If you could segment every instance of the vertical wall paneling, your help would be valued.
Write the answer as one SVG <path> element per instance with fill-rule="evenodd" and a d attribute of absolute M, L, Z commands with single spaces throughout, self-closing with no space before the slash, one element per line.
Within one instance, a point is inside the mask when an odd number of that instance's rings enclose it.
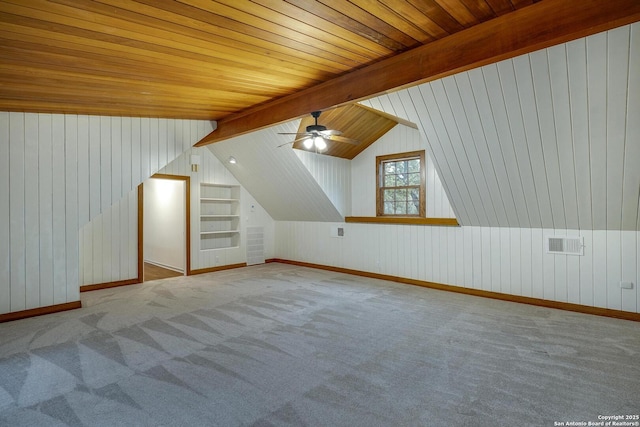
<path fill-rule="evenodd" d="M 63 295 L 66 297 L 65 287 L 67 278 L 66 261 L 66 225 L 65 220 L 66 212 L 65 208 L 66 204 L 66 186 L 65 182 L 66 178 L 66 170 L 65 127 L 65 118 L 61 115 L 54 115 L 52 118 L 52 126 L 51 130 L 52 140 L 52 202 L 51 213 L 52 235 L 52 277 L 51 298 L 50 305 L 64 301 Z"/>
<path fill-rule="evenodd" d="M 519 220 L 520 226 L 533 227 L 541 227 L 541 219 L 536 194 L 535 184 L 528 149 L 527 136 L 525 132 L 522 109 L 518 93 L 518 85 L 516 79 L 514 61 L 502 61 L 497 64 L 498 72 L 502 90 L 510 133 L 513 143 L 513 153 L 515 157 L 512 161 L 513 172 L 519 176 L 521 195 L 517 190 L 513 196 L 522 196 L 521 200 L 516 202 L 516 207 L 519 211 Z M 526 217 L 522 211 L 522 208 L 526 209 Z"/>
<path fill-rule="evenodd" d="M 578 229 L 578 219 L 573 142 L 571 124 L 572 119 L 570 107 L 567 56 L 566 45 L 559 45 L 548 49 L 549 69 L 555 128 L 560 180 L 562 194 L 564 215 L 566 220 L 565 227 L 572 229 Z"/>
<path fill-rule="evenodd" d="M 39 177 L 38 164 L 39 146 L 38 142 L 39 132 L 39 115 L 28 112 L 25 116 L 25 123 L 32 123 L 32 126 L 25 126 L 24 145 L 24 215 L 25 237 L 25 291 L 26 309 L 37 307 L 40 296 L 39 283 L 40 279 L 39 270 L 40 266 L 39 247 Z"/>
<path fill-rule="evenodd" d="M 633 312 L 638 312 L 637 279 L 638 275 L 637 258 L 640 233 L 636 231 L 586 231 L 555 229 L 487 227 L 424 227 L 397 225 L 349 224 L 345 237 L 338 240 L 329 236 L 326 222 L 276 222 L 276 257 L 366 271 L 503 293 Z M 551 235 L 584 236 L 585 256 L 547 254 L 544 248 L 544 237 Z M 620 280 L 634 282 L 634 289 L 620 290 Z M 460 275 L 457 271 L 459 265 L 463 265 L 464 273 Z M 460 256 L 463 264 L 457 264 Z"/>
<path fill-rule="evenodd" d="M 555 295 L 549 299 L 557 300 L 555 301 L 567 302 L 568 295 L 567 272 L 567 266 L 569 259 L 575 257 L 568 255 L 553 255 L 554 269 L 553 285 L 555 290 Z M 568 235 L 569 233 L 565 230 L 556 230 L 555 233 L 561 235 Z"/>
<path fill-rule="evenodd" d="M 549 192 L 549 183 L 545 172 L 545 167 L 540 130 L 540 122 L 537 111 L 531 62 L 531 57 L 528 55 L 513 58 L 513 64 L 516 76 L 516 81 L 522 114 L 524 130 L 526 137 L 526 152 L 531 166 L 535 188 L 535 193 L 541 220 L 541 227 L 553 227 L 553 217 Z M 524 146 L 519 152 L 524 154 Z"/>
<path fill-rule="evenodd" d="M 131 118 L 131 169 L 132 183 L 139 183 L 143 181 L 145 176 L 142 175 L 142 163 L 141 159 L 142 151 L 142 123 L 140 118 Z"/>
<path fill-rule="evenodd" d="M 628 82 L 627 110 L 625 140 L 624 165 L 623 164 L 624 175 L 623 188 L 622 223 L 622 230 L 640 230 L 640 193 L 640 169 L 637 165 L 637 160 L 640 156 L 640 144 L 638 140 L 640 133 L 640 112 L 640 79 L 636 77 L 640 75 L 640 24 L 634 24 L 630 30 Z M 636 204 L 635 197 L 639 198 Z"/>
<path fill-rule="evenodd" d="M 576 196 L 578 219 L 578 228 L 583 229 L 592 228 L 591 196 L 591 181 L 590 170 L 583 165 L 590 165 L 588 110 L 588 103 L 586 57 L 586 44 L 584 38 L 568 43 L 566 47 L 567 55 L 567 71 L 569 78 L 569 97 L 571 120 L 571 131 L 573 143 L 574 165 L 579 165 L 575 168 Z"/>
<path fill-rule="evenodd" d="M 443 171 L 450 171 L 450 168 L 445 157 L 434 130 L 433 126 L 428 127 L 423 127 L 422 131 L 426 138 L 428 151 L 433 157 L 436 168 Z M 412 103 L 415 107 L 417 115 L 429 116 L 429 112 L 420 87 L 413 87 L 408 89 Z M 464 207 L 458 191 L 453 191 L 448 192 L 456 197 L 449 200 L 459 218 L 465 215 Z M 447 183 L 453 188 L 457 183 L 453 180 Z M 424 88 L 424 92 L 430 92 L 430 88 Z M 436 163 L 435 158 L 442 159 Z"/>
<path fill-rule="evenodd" d="M 129 117 L 123 117 L 120 124 L 120 138 L 121 142 L 120 149 L 122 159 L 132 159 L 132 119 Z M 121 167 L 121 188 L 118 193 L 122 196 L 126 195 L 133 187 L 132 180 L 132 161 L 126 162 L 123 161 Z"/>
<path fill-rule="evenodd" d="M 502 257 L 501 248 L 501 228 L 491 228 L 489 231 L 489 240 L 490 270 L 490 276 L 489 290 L 496 292 L 501 292 L 502 284 L 501 278 L 502 268 L 501 255 Z"/>
<path fill-rule="evenodd" d="M 168 151 L 167 147 L 168 141 L 168 120 L 163 119 L 159 121 L 158 142 L 158 169 L 162 167 L 168 163 L 168 157 L 167 153 Z M 171 158 L 175 158 L 172 155 Z"/>
<path fill-rule="evenodd" d="M 580 304 L 580 266 L 581 256 L 566 256 L 566 301 L 570 303 Z M 571 236 L 580 237 L 581 233 L 577 230 L 569 230 L 566 234 Z"/>
<path fill-rule="evenodd" d="M 550 196 L 553 219 L 553 227 L 559 229 L 566 228 L 566 221 L 562 190 L 562 184 L 558 156 L 557 139 L 555 130 L 556 122 L 551 89 L 550 67 L 548 57 L 548 51 L 544 50 L 530 53 L 535 99 L 537 108 L 544 163 L 544 172 L 549 182 L 548 189 Z"/>
<path fill-rule="evenodd" d="M 39 297 L 36 305 L 53 305 L 53 219 L 52 215 L 53 209 L 53 152 L 52 148 L 53 142 L 52 130 L 53 126 L 51 114 L 40 114 L 38 122 L 38 157 L 37 161 L 38 177 L 38 199 L 39 205 L 37 209 L 39 220 L 38 228 L 39 246 L 38 256 L 39 260 Z"/>
<path fill-rule="evenodd" d="M 481 233 L 480 239 L 481 245 L 481 261 L 480 272 L 482 279 L 481 289 L 491 291 L 492 289 L 492 258 L 491 235 L 491 228 L 483 227 L 480 229 Z"/>
<path fill-rule="evenodd" d="M 469 283 L 472 273 L 469 263 L 465 262 L 465 259 L 471 259 L 468 253 L 472 248 L 471 244 L 465 245 L 465 239 L 469 238 L 469 230 L 464 229 L 463 232 L 452 232 L 451 234 L 455 240 L 455 252 L 453 261 L 455 272 L 455 278 L 452 283 L 459 283 L 466 287 L 470 287 Z"/>
<path fill-rule="evenodd" d="M 433 151 L 440 153 L 440 167 L 448 171 L 453 178 L 449 184 L 454 188 L 456 212 L 468 222 L 473 223 L 472 218 L 473 211 L 469 212 L 470 207 L 468 202 L 469 198 L 463 196 L 468 193 L 461 169 L 453 150 L 448 133 L 445 127 L 439 105 L 435 97 L 433 85 L 422 85 L 418 87 L 424 106 L 424 113 L 429 117 L 432 126 L 422 129 L 427 136 L 427 140 Z M 446 104 L 443 109 L 447 108 Z"/>
<path fill-rule="evenodd" d="M 607 307 L 607 281 L 608 268 L 607 261 L 607 232 L 604 230 L 594 230 L 592 236 L 593 254 L 592 252 L 593 280 L 593 305 L 599 307 Z"/>
<path fill-rule="evenodd" d="M 628 84 L 629 80 L 628 74 L 629 68 L 630 26 L 625 26 L 607 32 L 607 63 L 608 67 L 607 94 L 606 102 L 607 106 L 606 146 L 607 152 L 606 201 L 607 217 L 607 229 L 617 230 L 621 228 L 622 216 L 623 170 L 626 132 Z M 640 146 L 640 140 L 636 136 L 635 144 Z M 640 94 L 631 94 L 636 98 Z M 629 117 L 633 120 L 637 119 Z"/>
<path fill-rule="evenodd" d="M 6 163 L 0 174 L 6 174 L 0 185 L 0 304 L 0 314 L 79 300 L 79 285 L 129 279 L 137 270 L 137 265 L 131 258 L 136 256 L 137 210 L 135 188 L 138 184 L 132 175 L 141 176 L 141 164 L 145 163 L 140 154 L 141 127 L 139 119 L 108 117 L 22 113 L 0 113 L 0 158 Z M 203 136 L 210 131 L 209 122 L 185 121 L 184 126 L 203 131 L 186 131 L 189 136 Z"/>
<path fill-rule="evenodd" d="M 488 194 L 487 183 L 480 164 L 474 136 L 471 130 L 468 119 L 465 112 L 456 78 L 454 76 L 443 79 L 444 86 L 451 106 L 453 116 L 462 139 L 461 146 L 464 151 L 466 162 L 462 166 L 464 171 L 465 167 L 471 173 L 470 177 L 466 178 L 473 201 L 474 208 L 479 221 L 474 225 L 485 224 L 490 224 L 497 227 L 497 220 L 491 199 L 482 197 L 483 194 Z"/>
<path fill-rule="evenodd" d="M 458 190 L 462 191 L 463 200 L 465 200 L 465 210 L 471 224 L 475 224 L 479 223 L 478 216 L 471 201 L 475 199 L 472 194 L 476 189 L 473 184 L 474 180 L 469 168 L 469 163 L 465 151 L 450 103 L 442 81 L 436 81 L 431 84 L 434 102 L 439 106 L 436 117 L 443 119 L 441 120 L 436 120 L 434 124 L 437 124 L 436 131 L 439 135 L 442 141 L 450 141 L 450 144 L 444 143 L 443 147 L 445 154 L 451 159 L 450 163 L 450 167 L 458 173 L 460 178 L 456 183 Z"/>
<path fill-rule="evenodd" d="M 471 84 L 471 88 L 478 111 L 480 122 L 485 139 L 485 143 L 488 151 L 489 161 L 483 166 L 491 168 L 496 177 L 499 191 L 499 195 L 506 215 L 506 222 L 501 224 L 503 226 L 517 226 L 518 222 L 516 210 L 502 149 L 501 149 L 496 122 L 490 101 L 489 92 L 495 89 L 487 85 L 487 75 L 493 75 L 495 72 L 495 65 L 484 69 L 474 69 L 469 72 L 469 76 Z M 500 90 L 498 87 L 494 90 Z"/>
<path fill-rule="evenodd" d="M 636 280 L 633 285 L 635 290 L 636 298 L 636 312 L 640 312 L 640 289 L 638 289 L 640 285 L 640 266 L 637 265 L 637 261 L 635 261 L 636 265 L 636 272 L 637 270 Z M 636 260 L 640 258 L 640 235 L 636 232 L 636 244 L 637 242 L 636 251 Z"/>
<path fill-rule="evenodd" d="M 149 176 L 153 174 L 159 170 L 159 125 L 160 119 L 155 118 L 151 118 L 149 121 L 149 161 L 150 165 Z"/>
<path fill-rule="evenodd" d="M 111 139 L 111 117 L 99 117 L 99 129 L 100 159 L 99 163 L 100 181 L 100 186 L 94 190 L 99 191 L 100 199 L 100 212 L 108 208 L 112 203 L 112 186 L 111 184 L 113 175 L 112 166 L 112 150 L 113 142 Z"/>
<path fill-rule="evenodd" d="M 553 229 L 608 229 L 639 230 L 640 171 L 631 165 L 640 163 L 640 144 L 629 142 L 637 140 L 640 96 L 636 96 L 640 83 L 639 22 L 577 40 L 385 95 L 363 102 L 375 108 L 383 108 L 415 122 L 424 136 L 442 185 L 462 225 L 537 227 Z"/>
<path fill-rule="evenodd" d="M 542 276 L 543 284 L 542 295 L 544 299 L 549 299 L 553 300 L 556 296 L 555 283 L 555 267 L 556 257 L 561 257 L 566 255 L 547 254 L 543 246 L 536 248 L 533 248 L 534 251 L 543 251 L 542 264 Z M 547 236 L 552 236 L 557 233 L 552 229 L 543 229 L 543 245 Z"/>
<path fill-rule="evenodd" d="M 638 284 L 637 280 L 638 274 L 638 260 L 639 258 L 637 237 L 638 233 L 630 231 L 621 231 L 621 252 L 622 264 L 621 281 L 629 282 L 633 283 L 633 289 L 621 289 L 621 310 L 635 312 L 638 310 L 637 304 Z"/>
<path fill-rule="evenodd" d="M 89 221 L 91 214 L 91 202 L 92 198 L 90 188 L 94 171 L 90 172 L 91 167 L 93 166 L 90 162 L 91 141 L 90 136 L 90 124 L 88 116 L 75 116 L 67 115 L 65 118 L 65 141 L 69 138 L 76 148 L 77 156 L 73 161 L 77 161 L 76 168 L 77 174 L 75 175 L 76 181 L 72 181 L 72 163 L 67 166 L 67 194 L 73 191 L 73 186 L 77 184 L 78 210 L 78 219 L 79 224 L 83 224 Z"/>
<path fill-rule="evenodd" d="M 607 44 L 606 35 L 597 34 L 586 38 L 587 54 L 587 89 L 589 97 L 588 107 L 589 111 L 588 121 L 590 144 L 591 176 L 592 204 L 591 206 L 594 230 L 604 230 L 608 226 L 606 217 L 607 211 L 606 198 L 607 184 L 606 180 L 607 174 L 607 156 L 606 141 L 607 131 L 606 127 L 607 109 L 606 101 L 607 97 L 607 85 L 602 83 L 608 81 L 607 68 Z"/>
<path fill-rule="evenodd" d="M 10 116 L 8 112 L 0 112 L 0 313 L 8 312 L 10 308 L 11 297 L 10 292 L 10 228 L 11 230 L 10 214 Z"/>
<path fill-rule="evenodd" d="M 89 193 L 90 207 L 88 220 L 98 215 L 101 209 L 101 170 L 100 129 L 100 117 L 93 116 L 89 116 L 89 154 L 88 158 L 89 164 Z"/>
<path fill-rule="evenodd" d="M 485 83 L 487 87 L 487 93 L 494 124 L 496 140 L 499 144 L 501 154 L 496 161 L 500 168 L 504 168 L 508 181 L 508 195 L 507 199 L 513 202 L 504 204 L 512 213 L 511 226 L 517 226 L 530 227 L 530 222 L 522 184 L 521 176 L 516 159 L 512 132 L 506 108 L 504 86 L 508 84 L 508 74 L 499 75 L 498 63 L 484 68 L 483 73 Z"/>
<path fill-rule="evenodd" d="M 500 190 L 497 178 L 493 168 L 491 158 L 487 144 L 487 139 L 480 116 L 479 110 L 479 106 L 476 102 L 471 80 L 469 74 L 462 74 L 455 77 L 462 97 L 464 110 L 473 138 L 468 142 L 471 147 L 475 146 L 479 161 L 479 171 L 484 177 L 489 192 L 483 196 L 491 201 L 491 205 L 495 214 L 494 220 L 490 221 L 493 216 L 489 215 L 490 220 L 489 224 L 497 226 L 507 226 L 508 222 L 504 204 L 500 196 Z"/>
<path fill-rule="evenodd" d="M 520 235 L 518 249 L 519 247 L 520 269 L 519 285 L 515 284 L 516 288 L 519 286 L 520 290 L 520 295 L 532 297 L 532 258 L 531 254 L 532 242 L 532 235 L 529 229 L 519 229 L 518 231 Z M 515 242 L 511 243 L 515 245 Z"/>
<path fill-rule="evenodd" d="M 520 229 L 517 229 L 509 229 L 506 238 L 508 239 L 509 251 L 505 259 L 511 259 L 508 286 L 504 292 L 515 295 L 522 295 L 522 279 L 521 275 L 522 265 L 522 258 L 520 254 L 521 250 L 521 234 Z"/>
<path fill-rule="evenodd" d="M 458 146 L 462 148 L 456 157 L 457 163 L 461 173 L 461 183 L 465 198 L 468 202 L 465 206 L 466 211 L 469 216 L 470 223 L 475 224 L 479 223 L 478 215 L 482 215 L 484 210 L 477 211 L 474 205 L 481 205 L 477 188 L 473 174 L 469 165 L 469 159 L 465 150 L 461 133 L 468 132 L 468 126 L 460 126 L 456 121 L 456 113 L 454 108 L 460 108 L 459 95 L 453 86 L 451 94 L 444 85 L 445 81 L 436 81 L 431 84 L 435 98 L 442 107 L 439 109 L 443 119 L 442 124 L 453 146 Z M 454 79 L 450 78 L 446 81 L 450 83 L 455 83 Z M 433 180 L 440 180 L 436 173 Z M 442 188 L 441 183 L 437 188 Z M 464 119 L 460 121 L 464 124 Z M 453 150 L 450 154 L 454 155 Z"/>
<path fill-rule="evenodd" d="M 63 115 L 64 125 L 65 165 L 65 231 L 66 281 L 54 290 L 55 304 L 79 300 L 79 286 L 75 286 L 80 283 L 79 272 L 79 246 L 80 211 L 88 215 L 88 195 L 81 192 L 81 188 L 88 189 L 88 161 L 84 160 L 81 167 L 79 139 L 80 132 L 84 130 L 84 137 L 83 153 L 88 153 L 88 148 L 86 134 L 88 128 L 86 118 L 82 120 L 76 115 Z M 84 201 L 81 206 L 80 199 L 80 194 L 84 194 Z M 81 169 L 85 172 L 80 174 Z"/>
<path fill-rule="evenodd" d="M 583 256 L 580 257 L 579 274 L 580 280 L 579 285 L 580 299 L 580 303 L 585 305 L 594 306 L 594 289 L 593 285 L 594 281 L 593 272 L 593 256 L 594 252 L 593 247 L 593 232 L 590 230 L 581 230 L 580 234 L 584 240 Z"/>
<path fill-rule="evenodd" d="M 543 242 L 545 229 L 531 229 L 531 245 L 529 248 L 532 267 L 532 279 L 531 277 L 532 287 L 531 296 L 537 298 L 544 298 L 544 277 L 543 273 L 544 263 L 544 255 Z"/>
<path fill-rule="evenodd" d="M 150 130 L 150 118 L 140 118 L 140 173 L 143 180 L 147 177 L 151 176 L 152 172 L 151 171 L 150 138 L 151 137 Z"/>
<path fill-rule="evenodd" d="M 619 285 L 622 278 L 622 255 L 621 251 L 622 239 L 622 232 L 618 230 L 609 230 L 606 235 L 606 261 L 607 269 L 606 282 L 607 308 L 621 309 L 622 303 L 622 290 Z"/>
<path fill-rule="evenodd" d="M 115 202 L 121 198 L 124 193 L 122 188 L 123 170 L 126 168 L 124 159 L 129 159 L 129 157 L 123 157 L 122 124 L 123 120 L 118 118 L 112 118 L 110 125 L 111 149 L 111 193 L 112 201 Z"/>

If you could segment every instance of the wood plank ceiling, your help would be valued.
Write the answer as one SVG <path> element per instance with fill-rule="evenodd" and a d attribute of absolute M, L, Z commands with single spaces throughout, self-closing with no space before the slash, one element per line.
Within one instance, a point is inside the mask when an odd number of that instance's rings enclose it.
<path fill-rule="evenodd" d="M 0 110 L 84 114 L 220 120 L 312 87 L 532 4 L 537 0 L 319 0 L 259 0 L 249 1 L 227 0 L 136 0 L 0 0 Z"/>

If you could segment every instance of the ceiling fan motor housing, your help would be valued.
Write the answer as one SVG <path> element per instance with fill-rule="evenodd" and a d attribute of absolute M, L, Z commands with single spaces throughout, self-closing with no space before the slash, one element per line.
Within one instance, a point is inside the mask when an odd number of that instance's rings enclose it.
<path fill-rule="evenodd" d="M 324 131 L 327 129 L 326 126 L 320 125 L 314 124 L 316 125 L 310 125 L 306 127 L 306 132 L 311 133 L 315 133 L 319 132 Z"/>

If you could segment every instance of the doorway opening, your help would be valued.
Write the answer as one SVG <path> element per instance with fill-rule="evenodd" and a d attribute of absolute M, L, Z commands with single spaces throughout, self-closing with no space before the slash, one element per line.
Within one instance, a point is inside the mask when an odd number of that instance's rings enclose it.
<path fill-rule="evenodd" d="M 141 222 L 141 231 L 138 247 L 139 251 L 139 266 L 143 282 L 191 274 L 190 263 L 190 178 L 186 176 L 155 174 L 144 183 L 143 194 L 139 199 L 139 210 Z"/>

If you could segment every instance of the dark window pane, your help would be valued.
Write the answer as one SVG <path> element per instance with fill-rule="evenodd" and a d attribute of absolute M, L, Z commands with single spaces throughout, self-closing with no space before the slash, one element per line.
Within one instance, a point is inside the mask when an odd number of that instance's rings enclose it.
<path fill-rule="evenodd" d="M 388 201 L 393 202 L 395 199 L 395 191 L 393 190 L 384 190 L 384 194 L 383 199 L 386 203 Z"/>

